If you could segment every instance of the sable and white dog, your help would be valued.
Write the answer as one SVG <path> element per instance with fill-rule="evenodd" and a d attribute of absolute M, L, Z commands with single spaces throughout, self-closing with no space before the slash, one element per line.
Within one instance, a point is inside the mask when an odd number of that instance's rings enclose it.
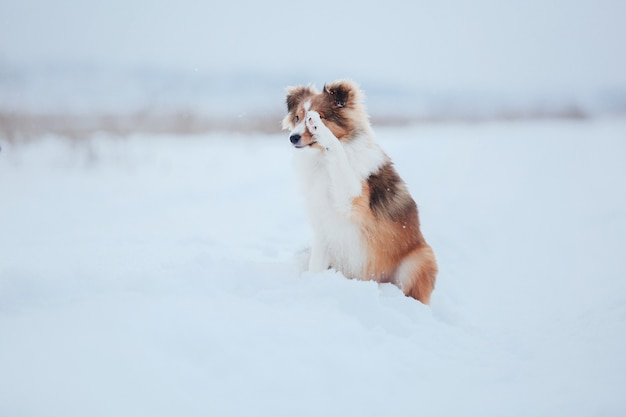
<path fill-rule="evenodd" d="M 433 251 L 424 239 L 420 230 L 417 207 L 389 158 L 376 143 L 363 102 L 363 95 L 358 86 L 350 80 L 340 80 L 324 86 L 322 93 L 310 86 L 287 87 L 286 101 L 288 113 L 282 122 L 283 128 L 290 130 L 290 141 L 297 150 L 295 163 L 314 231 L 314 237 L 309 264 L 309 271 L 320 271 L 333 267 L 349 278 L 394 283 L 407 295 L 427 304 L 434 287 L 437 271 L 437 266 Z"/>

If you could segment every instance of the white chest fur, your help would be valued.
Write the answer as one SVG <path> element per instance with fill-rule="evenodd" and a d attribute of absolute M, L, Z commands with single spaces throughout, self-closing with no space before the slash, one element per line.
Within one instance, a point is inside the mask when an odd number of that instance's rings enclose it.
<path fill-rule="evenodd" d="M 386 161 L 387 157 L 370 138 L 362 137 L 342 146 L 345 157 L 340 160 L 334 158 L 326 152 L 315 149 L 306 149 L 296 150 L 295 160 L 299 181 L 313 229 L 314 239 L 309 267 L 314 271 L 323 270 L 331 266 L 350 277 L 360 277 L 367 261 L 365 245 L 359 226 L 352 221 L 351 210 L 351 201 L 361 193 L 361 184 Z M 330 164 L 343 164 L 340 168 Z"/>

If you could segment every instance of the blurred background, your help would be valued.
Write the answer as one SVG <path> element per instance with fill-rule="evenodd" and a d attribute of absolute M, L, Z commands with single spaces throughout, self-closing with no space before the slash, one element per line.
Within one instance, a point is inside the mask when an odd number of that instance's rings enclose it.
<path fill-rule="evenodd" d="M 233 0 L 228 2 L 189 0 L 148 0 L 98 2 L 85 0 L 0 0 L 0 135 L 11 142 L 51 133 L 82 139 L 100 131 L 120 136 L 133 132 L 158 133 L 201 133 L 214 130 L 279 132 L 285 86 L 312 83 L 320 87 L 327 81 L 347 77 L 359 82 L 365 91 L 374 124 L 395 124 L 438 121 L 543 118 L 587 118 L 626 115 L 626 2 L 619 0 L 475 1 L 349 1 L 321 0 L 314 2 Z"/>

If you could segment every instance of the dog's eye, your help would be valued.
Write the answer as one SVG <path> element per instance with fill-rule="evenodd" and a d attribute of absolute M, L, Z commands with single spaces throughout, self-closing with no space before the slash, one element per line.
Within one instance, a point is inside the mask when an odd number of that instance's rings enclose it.
<path fill-rule="evenodd" d="M 294 119 L 296 123 L 299 122 L 300 118 L 299 120 L 299 116 L 296 115 Z"/>

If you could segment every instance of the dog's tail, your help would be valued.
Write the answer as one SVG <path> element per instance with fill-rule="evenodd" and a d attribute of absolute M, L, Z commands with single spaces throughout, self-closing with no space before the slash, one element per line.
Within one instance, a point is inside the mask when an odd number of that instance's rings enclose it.
<path fill-rule="evenodd" d="M 394 275 L 394 281 L 402 290 L 407 296 L 411 296 L 424 304 L 429 304 L 431 294 L 434 288 L 438 269 L 435 257 L 431 247 L 424 243 L 407 254 L 400 263 Z"/>

